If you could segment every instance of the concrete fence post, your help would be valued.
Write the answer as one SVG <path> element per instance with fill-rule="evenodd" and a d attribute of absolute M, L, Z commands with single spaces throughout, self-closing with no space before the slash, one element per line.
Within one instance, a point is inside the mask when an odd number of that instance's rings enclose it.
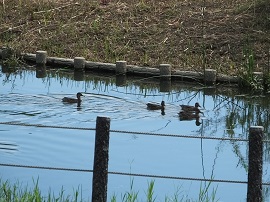
<path fill-rule="evenodd" d="M 263 154 L 263 132 L 264 128 L 261 126 L 251 126 L 249 132 L 249 154 L 248 158 L 249 162 L 248 167 L 248 179 L 247 198 L 247 202 L 262 202 L 262 174 Z"/>
<path fill-rule="evenodd" d="M 125 61 L 116 61 L 116 73 L 119 74 L 126 74 L 127 70 L 127 62 Z"/>
<path fill-rule="evenodd" d="M 107 194 L 108 172 L 109 150 L 109 138 L 110 122 L 110 118 L 106 117 L 97 117 L 96 124 L 95 146 L 94 160 L 93 171 L 92 192 L 92 202 L 106 202 L 107 200 Z"/>
<path fill-rule="evenodd" d="M 85 67 L 85 58 L 83 57 L 75 57 L 74 60 L 74 70 L 77 71 L 84 71 Z"/>
<path fill-rule="evenodd" d="M 169 64 L 161 64 L 159 65 L 160 73 L 160 77 L 163 79 L 171 79 L 171 65 Z"/>
<path fill-rule="evenodd" d="M 216 70 L 212 69 L 205 69 L 204 73 L 205 73 L 204 77 L 204 81 L 206 85 L 212 85 L 216 84 Z"/>
<path fill-rule="evenodd" d="M 47 51 L 36 51 L 36 64 L 39 66 L 45 66 L 47 62 Z"/>

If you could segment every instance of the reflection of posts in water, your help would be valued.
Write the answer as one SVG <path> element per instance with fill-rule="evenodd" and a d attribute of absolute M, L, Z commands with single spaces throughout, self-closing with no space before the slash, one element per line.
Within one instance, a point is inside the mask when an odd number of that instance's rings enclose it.
<path fill-rule="evenodd" d="M 36 78 L 45 78 L 46 76 L 46 66 L 42 64 L 43 65 L 39 64 L 39 66 L 37 63 L 36 68 Z"/>
<path fill-rule="evenodd" d="M 116 61 L 116 86 L 122 86 L 126 85 L 126 76 L 127 66 L 127 62 L 125 61 Z"/>
<path fill-rule="evenodd" d="M 36 64 L 40 66 L 45 66 L 47 62 L 47 51 L 36 51 Z"/>
<path fill-rule="evenodd" d="M 119 76 L 117 73 L 116 78 L 116 86 L 125 86 L 126 84 L 126 79 L 127 81 L 126 75 L 120 74 Z"/>
<path fill-rule="evenodd" d="M 110 118 L 106 117 L 97 117 L 96 122 L 95 148 L 94 159 L 93 171 L 92 186 L 92 202 L 108 201 L 107 200 L 107 191 L 108 175 L 108 171 L 109 149 L 109 138 L 110 122 Z"/>
<path fill-rule="evenodd" d="M 83 81 L 84 79 L 85 73 L 84 69 L 85 71 L 85 58 L 81 57 L 75 57 L 74 60 L 74 80 L 77 81 Z"/>
<path fill-rule="evenodd" d="M 205 87 L 207 88 L 203 88 L 204 95 L 210 95 L 210 96 L 218 94 L 216 92 L 216 87 Z"/>
<path fill-rule="evenodd" d="M 170 92 L 171 90 L 171 79 L 164 78 L 160 78 L 160 92 Z"/>
<path fill-rule="evenodd" d="M 254 127 L 250 127 L 249 134 L 249 154 L 248 175 L 248 179 L 247 198 L 247 202 L 251 202 L 256 201 L 261 202 L 262 200 L 262 174 L 263 154 L 263 132 L 264 128 L 261 126 L 252 126 Z"/>
<path fill-rule="evenodd" d="M 77 81 L 83 81 L 85 76 L 85 72 L 83 71 L 76 70 L 75 72 L 74 70 L 74 80 Z"/>
<path fill-rule="evenodd" d="M 160 70 L 160 92 L 170 92 L 171 90 L 171 65 L 169 64 L 160 64 L 159 68 Z"/>

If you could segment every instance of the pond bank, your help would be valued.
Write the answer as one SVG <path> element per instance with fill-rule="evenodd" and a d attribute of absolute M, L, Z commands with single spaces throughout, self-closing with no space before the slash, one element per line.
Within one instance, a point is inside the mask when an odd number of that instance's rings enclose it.
<path fill-rule="evenodd" d="M 160 66 L 153 67 L 132 65 L 126 65 L 126 68 L 124 74 L 131 74 L 143 76 L 147 77 L 152 76 L 158 76 L 156 77 L 164 76 L 168 79 L 183 81 L 188 81 L 193 80 L 201 82 L 205 81 L 205 77 L 203 72 L 185 71 L 178 70 L 172 69 L 170 64 L 160 64 Z M 44 52 L 44 65 L 58 67 L 65 67 L 74 68 L 74 60 L 69 58 L 47 57 L 46 51 L 38 51 L 37 50 L 37 54 L 36 54 L 28 53 L 21 54 L 21 56 L 26 62 L 33 63 L 39 63 L 37 57 L 38 52 Z M 117 61 L 116 64 L 110 63 L 95 62 L 91 61 L 87 61 L 82 57 L 79 58 L 83 60 L 83 70 L 111 72 L 117 72 L 117 62 L 127 62 L 125 61 Z M 239 78 L 236 76 L 229 76 L 224 74 L 216 73 L 216 70 L 206 69 L 210 74 L 214 74 L 213 83 L 223 83 L 236 84 L 239 82 Z M 161 66 L 168 66 L 169 70 L 168 75 L 164 75 L 161 70 L 160 70 Z M 1 48 L 0 51 L 0 56 L 3 60 L 6 57 L 5 48 Z M 80 57 L 76 57 L 78 58 L 74 58 L 77 59 Z"/>

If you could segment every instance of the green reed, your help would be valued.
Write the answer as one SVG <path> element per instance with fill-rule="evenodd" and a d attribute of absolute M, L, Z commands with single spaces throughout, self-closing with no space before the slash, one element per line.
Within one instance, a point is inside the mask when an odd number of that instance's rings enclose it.
<path fill-rule="evenodd" d="M 33 181 L 35 187 L 31 188 L 18 182 L 13 184 L 8 181 L 9 180 L 4 181 L 0 178 L 0 201 L 11 202 L 31 201 L 36 202 L 56 202 L 60 201 L 71 202 L 81 202 L 90 201 L 83 199 L 82 194 L 82 186 L 75 189 L 72 196 L 68 194 L 66 197 L 63 186 L 58 196 L 50 191 L 45 197 L 39 188 L 39 180 Z M 216 199 L 217 187 L 211 191 L 209 190 L 211 182 L 207 183 L 201 184 L 198 199 L 189 199 L 188 196 L 183 196 L 183 191 L 179 188 L 176 190 L 174 195 L 170 197 L 166 196 L 164 200 L 166 202 L 196 202 L 194 201 L 203 202 L 214 202 L 219 201 Z M 139 191 L 134 191 L 134 181 L 133 177 L 130 181 L 130 185 L 129 190 L 122 195 L 120 200 L 117 200 L 117 194 L 115 194 L 111 197 L 109 201 L 114 202 L 120 201 L 121 202 L 138 202 L 140 201 L 153 202 L 157 201 L 157 194 L 155 194 L 154 189 L 155 181 L 151 180 L 148 184 L 147 190 L 145 192 L 145 199 L 139 199 Z"/>

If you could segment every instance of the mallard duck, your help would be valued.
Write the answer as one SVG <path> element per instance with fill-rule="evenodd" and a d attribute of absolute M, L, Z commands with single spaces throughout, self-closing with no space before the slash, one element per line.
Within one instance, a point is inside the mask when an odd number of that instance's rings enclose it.
<path fill-rule="evenodd" d="M 180 105 L 182 109 L 182 110 L 186 111 L 195 112 L 200 112 L 199 107 L 201 107 L 199 103 L 197 102 L 196 101 L 195 106 L 185 105 Z"/>
<path fill-rule="evenodd" d="M 80 104 L 82 100 L 81 101 L 81 96 L 83 96 L 82 93 L 79 92 L 76 94 L 77 98 L 73 98 L 65 97 L 62 99 L 62 102 L 71 103 L 77 103 L 79 107 L 80 105 Z"/>
<path fill-rule="evenodd" d="M 162 100 L 161 104 L 151 103 L 147 103 L 147 109 L 152 110 L 160 110 L 160 109 L 164 111 L 165 107 L 165 102 L 163 101 Z"/>

